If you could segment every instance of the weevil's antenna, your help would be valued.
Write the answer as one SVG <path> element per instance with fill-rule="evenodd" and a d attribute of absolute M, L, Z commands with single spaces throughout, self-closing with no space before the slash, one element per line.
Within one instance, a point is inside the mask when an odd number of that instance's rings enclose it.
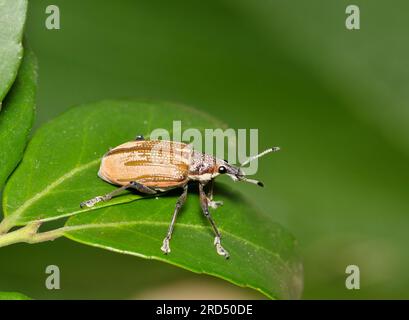
<path fill-rule="evenodd" d="M 276 152 L 280 150 L 280 147 L 272 147 L 256 155 L 251 157 L 240 165 L 240 167 L 243 167 L 253 161 L 271 152 Z"/>
<path fill-rule="evenodd" d="M 260 181 L 252 179 L 249 179 L 245 177 L 243 177 L 239 180 L 242 181 L 248 182 L 254 184 L 255 184 L 261 187 L 264 187 L 264 184 Z"/>
<path fill-rule="evenodd" d="M 280 150 L 280 148 L 278 147 L 272 147 L 256 155 L 251 157 L 240 165 L 240 169 L 241 168 L 253 161 L 271 152 L 276 152 Z M 241 175 L 239 179 L 241 181 L 245 181 L 250 183 L 255 184 L 261 187 L 265 186 L 264 185 L 263 183 L 257 180 L 251 179 L 248 178 L 243 175 Z"/>

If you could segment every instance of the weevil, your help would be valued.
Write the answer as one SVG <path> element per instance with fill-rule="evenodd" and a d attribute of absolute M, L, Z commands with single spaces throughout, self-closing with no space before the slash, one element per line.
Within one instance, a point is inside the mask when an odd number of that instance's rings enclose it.
<path fill-rule="evenodd" d="M 170 243 L 177 216 L 186 200 L 188 189 L 188 183 L 194 181 L 198 184 L 201 209 L 212 227 L 215 236 L 214 243 L 218 254 L 228 259 L 230 253 L 221 246 L 221 234 L 209 211 L 209 207 L 216 208 L 224 203 L 213 200 L 213 184 L 215 177 L 225 173 L 235 181 L 244 181 L 263 186 L 260 181 L 247 178 L 241 167 L 268 153 L 278 151 L 279 147 L 270 148 L 261 153 L 251 157 L 239 166 L 234 166 L 209 154 L 199 152 L 194 150 L 191 145 L 180 142 L 157 140 L 145 140 L 143 136 L 137 136 L 134 141 L 127 142 L 109 150 L 102 158 L 98 174 L 100 178 L 109 183 L 119 186 L 118 188 L 107 194 L 82 202 L 81 207 L 93 207 L 97 202 L 108 201 L 126 189 L 131 188 L 145 194 L 154 194 L 177 188 L 183 189 L 182 194 L 178 198 L 168 230 L 162 244 L 161 250 L 166 254 L 170 253 Z M 210 185 L 206 193 L 205 185 Z"/>

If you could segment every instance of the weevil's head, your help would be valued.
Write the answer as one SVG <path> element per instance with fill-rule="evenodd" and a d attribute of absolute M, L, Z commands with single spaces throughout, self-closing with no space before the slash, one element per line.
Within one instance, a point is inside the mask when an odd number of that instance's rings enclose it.
<path fill-rule="evenodd" d="M 261 187 L 264 186 L 262 182 L 257 180 L 247 178 L 245 173 L 242 169 L 242 167 L 255 160 L 271 152 L 275 152 L 281 149 L 278 147 L 274 147 L 263 151 L 263 152 L 251 157 L 239 166 L 234 166 L 230 164 L 225 160 L 216 160 L 216 163 L 214 175 L 216 176 L 220 174 L 226 174 L 231 177 L 233 181 L 243 181 L 255 184 Z"/>
<path fill-rule="evenodd" d="M 234 181 L 239 181 L 243 176 L 244 178 L 245 174 L 240 167 L 235 166 L 228 163 L 227 160 L 221 160 L 217 159 L 216 161 L 216 165 L 214 169 L 214 175 L 216 176 L 225 174 L 231 177 Z"/>

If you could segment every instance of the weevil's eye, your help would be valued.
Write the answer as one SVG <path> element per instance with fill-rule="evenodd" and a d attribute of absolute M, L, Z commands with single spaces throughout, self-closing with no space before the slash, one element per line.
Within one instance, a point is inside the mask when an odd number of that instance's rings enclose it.
<path fill-rule="evenodd" d="M 222 166 L 220 166 L 218 170 L 219 173 L 222 174 L 226 173 L 227 171 L 226 167 Z"/>

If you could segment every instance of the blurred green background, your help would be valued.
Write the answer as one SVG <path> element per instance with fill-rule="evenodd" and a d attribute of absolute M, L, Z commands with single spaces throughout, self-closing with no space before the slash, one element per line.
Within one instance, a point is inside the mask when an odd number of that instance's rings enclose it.
<path fill-rule="evenodd" d="M 237 185 L 262 209 L 288 228 L 299 240 L 305 268 L 304 298 L 409 298 L 409 257 L 407 246 L 409 239 L 408 163 L 409 151 L 409 64 L 408 19 L 409 5 L 408 1 L 353 1 L 361 10 L 361 30 L 349 32 L 345 27 L 345 9 L 350 1 L 302 0 L 280 1 L 256 0 L 160 1 L 30 0 L 26 37 L 40 60 L 40 81 L 36 128 L 73 105 L 108 98 L 139 97 L 176 101 L 202 109 L 226 121 L 234 128 L 259 128 L 260 149 L 272 145 L 280 145 L 284 151 L 260 161 L 258 176 L 267 186 L 261 190 L 251 185 Z M 55 242 L 36 245 L 14 245 L 0 250 L 0 288 L 4 291 L 19 291 L 35 298 L 169 298 L 175 297 L 260 298 L 258 294 L 206 276 L 196 275 L 164 264 L 87 247 L 60 238 Z M 48 291 L 45 287 L 45 266 L 57 264 L 62 272 L 61 291 Z M 345 289 L 345 267 L 351 264 L 359 265 L 361 272 L 361 290 Z M 45 29 L 45 8 L 50 4 L 58 5 L 61 12 L 61 30 Z"/>

